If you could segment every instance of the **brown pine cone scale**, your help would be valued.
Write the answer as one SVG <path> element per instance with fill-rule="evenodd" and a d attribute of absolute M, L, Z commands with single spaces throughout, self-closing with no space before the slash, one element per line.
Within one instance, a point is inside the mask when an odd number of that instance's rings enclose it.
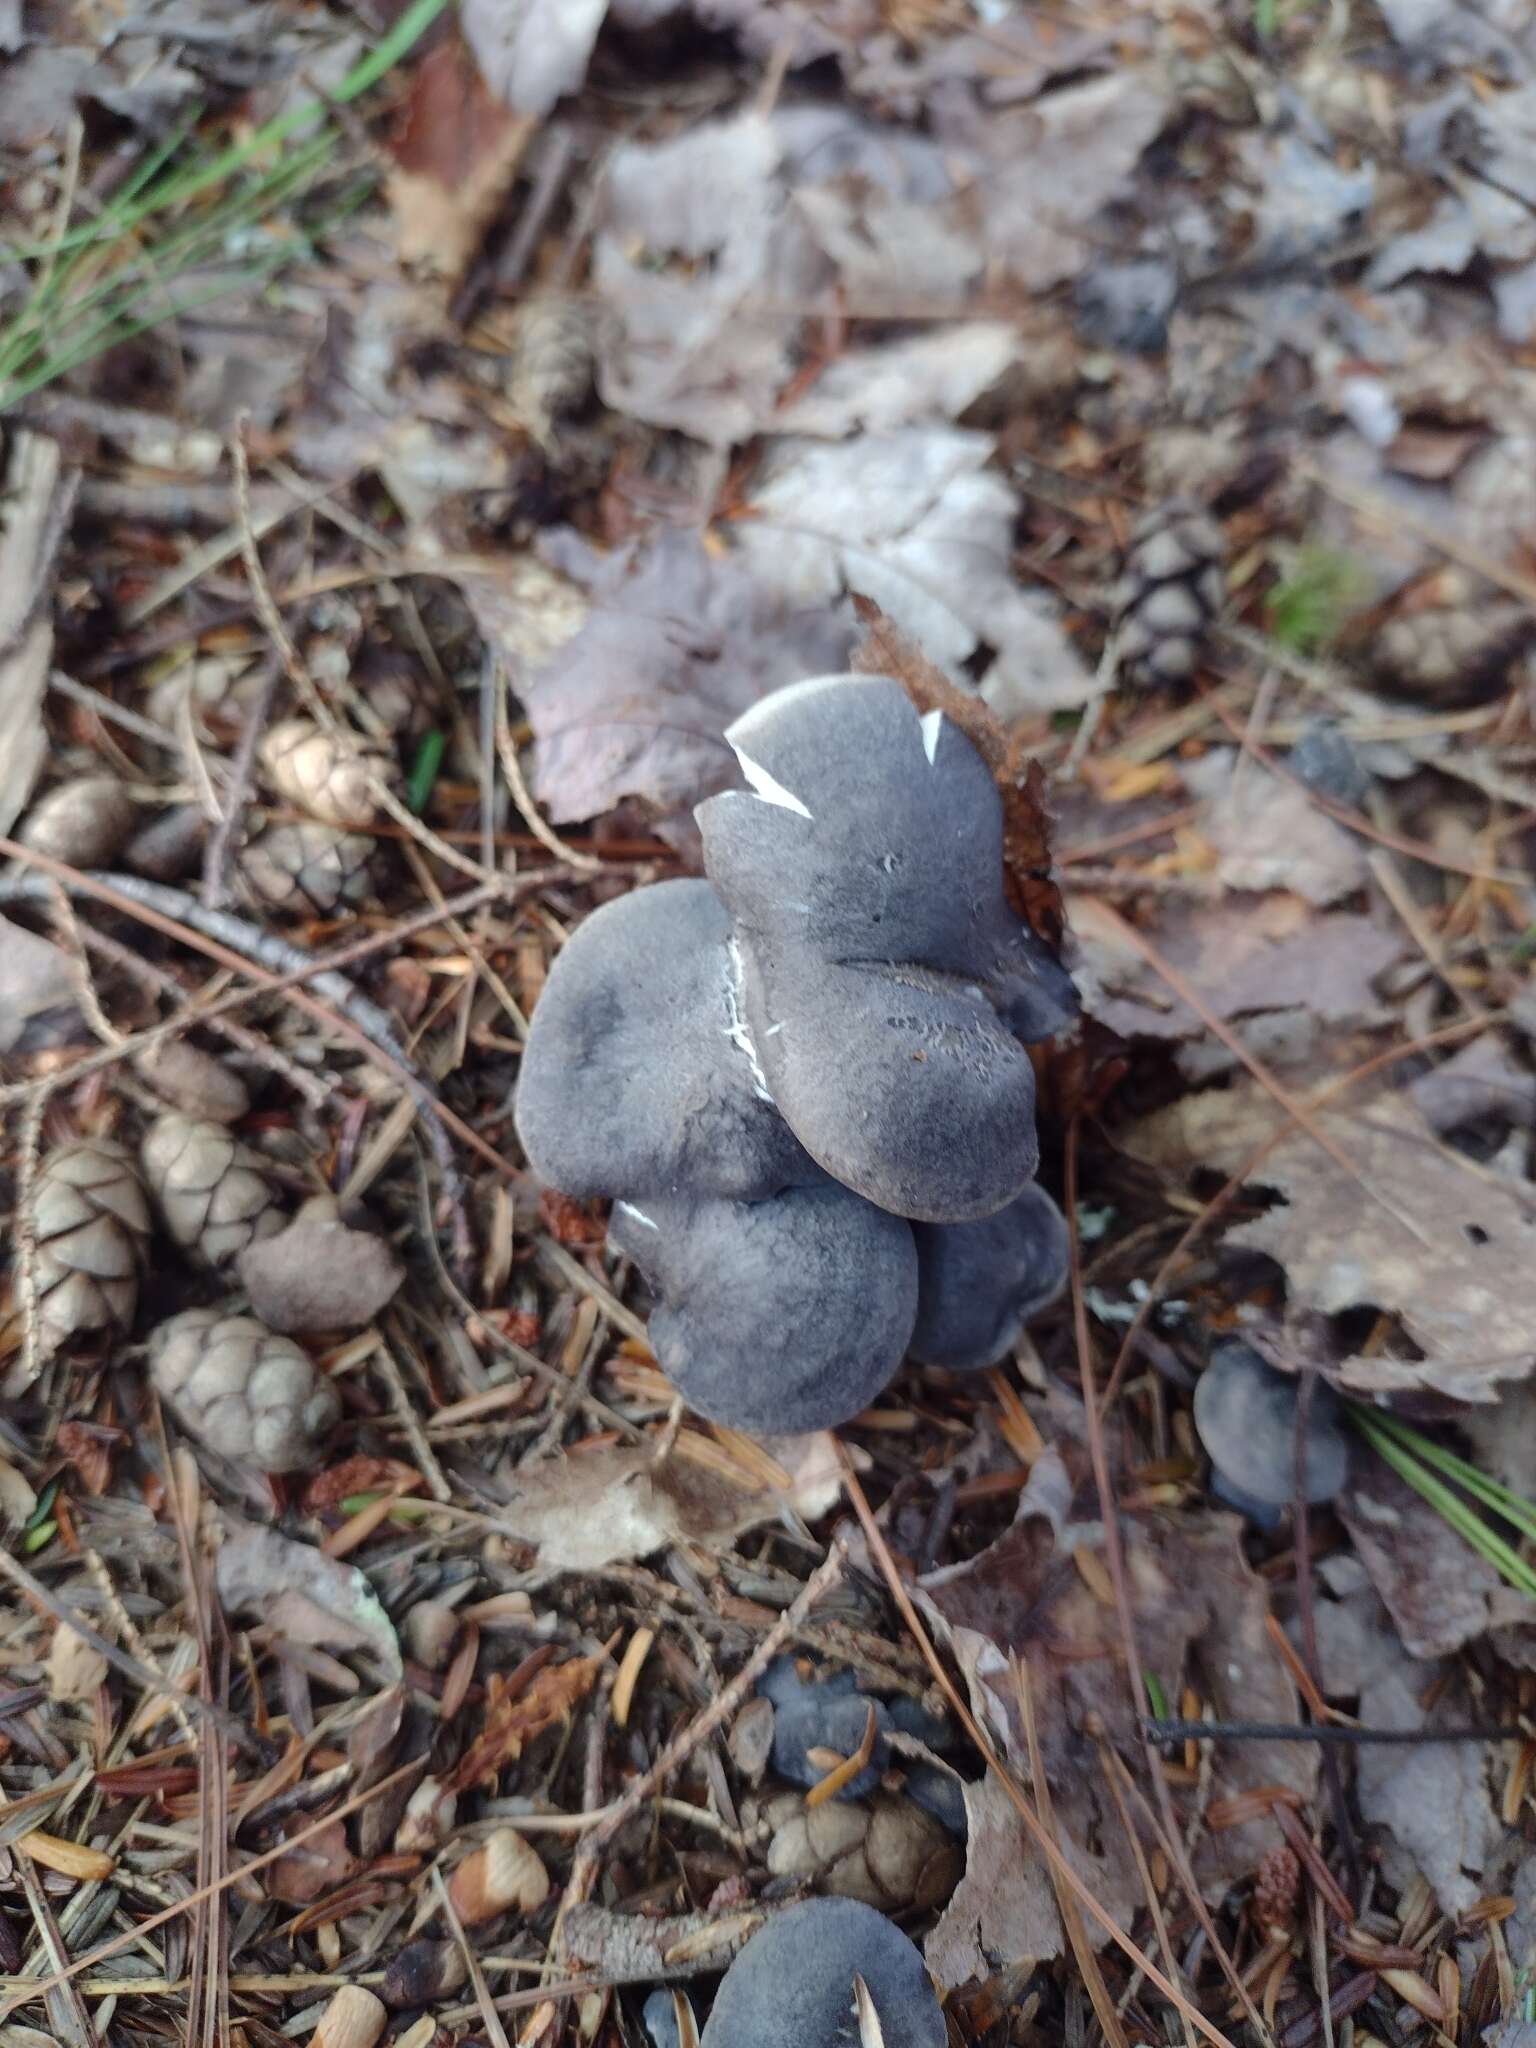
<path fill-rule="evenodd" d="M 295 1342 L 272 1331 L 255 1318 L 214 1308 L 189 1310 L 158 1326 L 149 1343 L 153 1384 L 189 1433 L 232 1462 L 275 1474 L 307 1468 L 318 1462 L 323 1441 L 341 1412 L 336 1392 Z"/>
<path fill-rule="evenodd" d="M 144 1137 L 141 1156 L 145 1176 L 172 1240 L 214 1269 L 227 1265 L 252 1242 L 281 1230 L 285 1219 L 258 1155 L 218 1123 L 173 1111 L 155 1120 Z"/>
<path fill-rule="evenodd" d="M 1173 500 L 1147 513 L 1134 528 L 1127 550 L 1124 569 L 1114 595 L 1120 663 L 1131 680 L 1152 686 L 1186 680 L 1194 671 L 1206 635 L 1225 598 L 1224 541 L 1218 524 L 1193 501 Z"/>
<path fill-rule="evenodd" d="M 31 1218 L 36 1246 L 35 1278 L 42 1346 L 50 1353 L 76 1334 L 106 1327 L 126 1330 L 132 1323 L 151 1226 L 150 1208 L 130 1151 L 115 1140 L 95 1137 L 60 1146 L 43 1162 L 32 1193 Z"/>

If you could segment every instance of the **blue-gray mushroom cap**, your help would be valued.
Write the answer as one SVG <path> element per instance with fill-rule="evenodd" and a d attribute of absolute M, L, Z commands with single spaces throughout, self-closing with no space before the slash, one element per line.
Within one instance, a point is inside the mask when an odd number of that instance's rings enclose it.
<path fill-rule="evenodd" d="M 557 957 L 533 1013 L 514 1105 L 519 1138 L 537 1175 L 576 1199 L 657 1193 L 756 1198 L 823 1177 L 777 1112 L 742 1042 L 728 942 L 730 922 L 707 881 L 672 880 L 634 891 L 597 909 L 579 925 Z"/>
<path fill-rule="evenodd" d="M 1295 1496 L 1299 1380 L 1270 1366 L 1253 1347 L 1237 1338 L 1218 1342 L 1195 1388 L 1193 1404 L 1196 1431 L 1224 1484 L 1225 1497 L 1244 1512 L 1251 1512 L 1250 1501 L 1274 1509 L 1291 1503 Z M 1347 1477 L 1350 1443 L 1338 1396 L 1328 1383 L 1318 1380 L 1313 1386 L 1303 1467 L 1304 1496 L 1309 1504 L 1324 1504 L 1341 1490 Z"/>
<path fill-rule="evenodd" d="M 913 1231 L 919 1266 L 919 1307 L 910 1350 L 918 1361 L 960 1371 L 984 1370 L 1007 1356 L 1030 1320 L 1060 1298 L 1069 1277 L 1069 1237 L 1065 1217 L 1046 1191 L 1033 1182 L 1016 1200 L 990 1217 L 962 1224 L 914 1224 Z"/>
<path fill-rule="evenodd" d="M 1061 1022 L 1062 971 L 1010 910 L 1003 889 L 1003 805 L 986 762 L 942 711 L 919 713 L 899 683 L 885 676 L 815 678 L 774 693 L 727 730 L 750 788 L 712 798 L 698 809 L 707 871 L 733 921 L 745 1033 L 767 1090 L 806 1150 L 834 1177 L 880 1206 L 916 1219 L 961 1222 L 992 1213 L 1022 1191 L 1036 1168 L 1033 1071 L 1019 1038 Z"/>
<path fill-rule="evenodd" d="M 919 1951 L 894 1923 L 872 1908 L 849 1898 L 816 1897 L 775 1916 L 745 1945 L 724 1978 L 702 2036 L 702 2048 L 853 2048 L 859 2039 L 853 1979 L 863 1978 L 879 2021 L 885 2048 L 945 2048 L 946 2028 L 939 2002 Z"/>
<path fill-rule="evenodd" d="M 823 1182 L 755 1202 L 660 1197 L 616 1203 L 610 1221 L 609 1244 L 635 1261 L 657 1297 L 649 1323 L 650 1344 L 664 1371 L 699 1415 L 754 1434 L 795 1433 L 835 1427 L 852 1419 L 875 1399 L 898 1370 L 910 1337 L 917 1305 L 917 1264 L 910 1225 L 831 1183 Z"/>

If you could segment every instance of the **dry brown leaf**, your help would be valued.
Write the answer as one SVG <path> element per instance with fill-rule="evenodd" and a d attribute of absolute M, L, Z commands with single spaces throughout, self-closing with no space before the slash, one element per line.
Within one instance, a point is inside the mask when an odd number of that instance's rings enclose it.
<path fill-rule="evenodd" d="M 605 1654 L 567 1660 L 564 1664 L 542 1667 L 516 1696 L 509 1695 L 507 1680 L 500 1674 L 492 1674 L 488 1682 L 486 1707 L 482 1730 L 444 1783 L 446 1792 L 457 1793 L 489 1781 L 520 1757 L 526 1745 L 569 1713 L 590 1691 L 607 1661 Z"/>
<path fill-rule="evenodd" d="M 537 123 L 531 116 L 514 114 L 491 93 L 463 40 L 456 34 L 427 53 L 415 68 L 403 113 L 391 146 L 395 166 L 388 175 L 387 191 L 395 222 L 397 250 L 403 264 L 421 263 L 452 280 L 463 273 L 510 188 Z"/>
<path fill-rule="evenodd" d="M 1374 979 L 1404 953 L 1404 938 L 1367 917 L 1350 913 L 1318 913 L 1298 896 L 1274 893 L 1238 904 L 1164 906 L 1149 938 L 1215 1014 L 1225 1019 L 1298 1011 L 1311 1037 L 1317 1024 L 1354 1027 L 1379 1021 L 1386 1013 L 1372 986 Z M 1072 892 L 1068 909 L 1076 945 L 1073 966 L 1086 1011 L 1125 1038 L 1199 1039 L 1205 1027 L 1133 946 L 1093 894 Z"/>
<path fill-rule="evenodd" d="M 683 1451 L 658 1464 L 653 1444 L 608 1446 L 519 1472 L 515 1497 L 499 1512 L 503 1527 L 521 1541 L 537 1545 L 541 1564 L 567 1570 L 598 1570 L 609 1564 L 642 1558 L 680 1541 L 707 1547 L 721 1547 L 746 1529 L 777 1518 L 786 1502 L 805 1519 L 814 1520 L 834 1506 L 842 1487 L 833 1439 L 826 1433 L 762 1440 L 774 1463 L 788 1475 L 789 1487 L 781 1492 L 728 1457 L 707 1465 Z"/>
<path fill-rule="evenodd" d="M 67 1624 L 60 1624 L 55 1630 L 46 1667 L 46 1672 L 50 1693 L 55 1700 L 85 1700 L 93 1698 L 106 1677 L 109 1669 L 106 1659 Z"/>
<path fill-rule="evenodd" d="M 1536 1604 L 1507 1585 L 1495 1568 L 1478 1554 L 1415 1489 L 1377 1457 L 1356 1454 L 1350 1485 L 1334 1504 L 1374 1588 L 1388 1610 L 1409 1655 L 1420 1658 L 1444 1656 L 1493 1629 L 1517 1631 L 1501 1645 L 1509 1661 L 1529 1666 L 1536 1662 Z"/>
<path fill-rule="evenodd" d="M 216 1584 L 221 1603 L 231 1611 L 254 1612 L 266 1628 L 311 1646 L 371 1652 L 393 1681 L 404 1673 L 396 1630 L 363 1573 L 327 1556 L 314 1547 L 289 1540 L 266 1528 L 247 1527 L 225 1542 L 217 1555 Z"/>
<path fill-rule="evenodd" d="M 1487 1771 L 1492 1752 L 1481 1744 L 1449 1743 L 1418 1746 L 1366 1745 L 1355 1759 L 1356 1792 L 1364 1820 L 1389 1838 L 1384 1873 L 1399 1888 L 1415 1867 L 1429 1881 L 1446 1913 L 1464 1911 L 1485 1889 L 1480 1880 L 1504 1834 L 1489 1793 Z M 1330 1699 L 1347 1700 L 1368 1726 L 1405 1730 L 1475 1721 L 1480 1715 L 1455 1664 L 1417 1661 L 1404 1651 L 1358 1560 L 1340 1556 L 1323 1566 L 1324 1583 L 1338 1597 L 1318 1599 L 1315 1615 L 1323 1690 Z"/>
<path fill-rule="evenodd" d="M 1313 1139 L 1293 1128 L 1254 1175 L 1257 1183 L 1286 1199 L 1227 1233 L 1227 1241 L 1267 1253 L 1286 1270 L 1291 1305 L 1332 1315 L 1367 1306 L 1397 1316 L 1420 1357 L 1356 1356 L 1342 1362 L 1337 1379 L 1346 1392 L 1373 1393 L 1430 1389 L 1459 1400 L 1494 1401 L 1499 1382 L 1528 1376 L 1536 1360 L 1536 1188 L 1499 1177 L 1439 1143 L 1407 1097 L 1384 1092 L 1356 1108 L 1320 1110 L 1317 1120 L 1355 1166 L 1372 1198 Z M 1187 1097 L 1121 1134 L 1129 1153 L 1178 1176 L 1202 1169 L 1230 1175 L 1278 1127 L 1284 1113 L 1254 1085 Z"/>
<path fill-rule="evenodd" d="M 287 1904 L 306 1905 L 343 1884 L 360 1866 L 348 1846 L 345 1823 L 337 1820 L 309 1835 L 302 1844 L 274 1860 L 264 1876 L 269 1895 Z M 292 1830 L 299 1833 L 302 1822 Z"/>
<path fill-rule="evenodd" d="M 1139 1743 L 1133 1700 L 1124 1676 L 1118 1618 L 1076 1566 L 1080 1548 L 1098 1561 L 1099 1526 L 1091 1481 L 1074 1487 L 1059 1450 L 1050 1446 L 1036 1463 L 1012 1527 L 974 1559 L 928 1576 L 913 1593 L 954 1649 L 982 1725 L 1003 1731 L 1007 1756 L 1027 1775 L 1028 1746 L 1013 1675 L 1014 1658 L 1028 1666 L 1042 1768 L 1050 1780 L 1058 1843 L 1069 1862 L 1114 1916 L 1127 1926 L 1142 1900 L 1141 1879 L 1086 1728 L 1100 1726 L 1109 1742 L 1124 1747 Z M 1221 1718 L 1290 1721 L 1297 1716 L 1296 1692 L 1266 1636 L 1267 1591 L 1242 1558 L 1233 1519 L 1196 1523 L 1126 1518 L 1126 1572 L 1143 1658 L 1169 1699 L 1191 1684 Z M 1030 1953 L 1041 1959 L 1061 1952 L 1061 1925 L 1050 1877 L 1011 1806 L 974 1786 L 965 1793 L 972 1822 L 966 1874 L 926 1951 L 931 1969 L 950 1986 Z M 1212 1796 L 1229 1797 L 1262 1785 L 1286 1785 L 1306 1799 L 1315 1785 L 1316 1758 L 1301 1745 L 1245 1742 L 1217 1746 Z M 1202 1889 L 1212 1900 L 1254 1869 L 1276 1837 L 1272 1824 L 1261 1820 L 1203 1841 L 1196 1865 Z"/>
<path fill-rule="evenodd" d="M 559 580 L 556 644 L 549 633 L 530 644 L 530 605 L 516 600 L 525 578 L 519 570 L 511 604 L 487 574 L 463 578 L 463 592 L 487 638 L 502 649 L 537 742 L 531 771 L 534 793 L 556 823 L 582 822 L 636 798 L 655 810 L 665 831 L 696 844 L 693 805 L 735 781 L 738 765 L 723 736 L 726 726 L 774 687 L 844 666 L 852 638 L 846 618 L 819 603 L 799 608 L 732 559 L 710 553 L 696 533 L 663 528 L 650 541 L 603 558 L 572 533 L 549 535 L 544 551 L 570 581 Z M 591 601 L 578 629 L 571 594 L 578 583 Z"/>

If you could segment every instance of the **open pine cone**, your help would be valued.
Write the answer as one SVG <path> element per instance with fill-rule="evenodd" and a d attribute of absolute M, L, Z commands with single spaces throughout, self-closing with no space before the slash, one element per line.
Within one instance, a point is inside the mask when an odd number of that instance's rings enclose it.
<path fill-rule="evenodd" d="M 1122 576 L 1114 593 L 1121 666 L 1131 679 L 1152 686 L 1187 680 L 1195 668 L 1206 633 L 1225 599 L 1224 538 L 1215 521 L 1194 502 L 1177 498 L 1151 510 L 1133 528 Z"/>
<path fill-rule="evenodd" d="M 173 1111 L 157 1119 L 144 1136 L 141 1155 L 144 1174 L 173 1241 L 214 1269 L 228 1264 L 253 1241 L 282 1229 L 285 1218 L 258 1156 L 219 1124 Z"/>
<path fill-rule="evenodd" d="M 253 1317 L 213 1308 L 188 1310 L 157 1326 L 149 1343 L 152 1382 L 185 1428 L 211 1449 L 234 1462 L 268 1472 L 285 1472 L 313 1467 L 341 1408 L 336 1392 L 294 1340 L 277 1334 Z"/>
<path fill-rule="evenodd" d="M 62 1145 L 44 1161 L 32 1192 L 31 1217 L 37 1248 L 35 1271 L 42 1345 L 50 1353 L 78 1333 L 103 1328 L 126 1329 L 132 1322 L 152 1222 L 144 1189 L 128 1148 L 113 1140 L 98 1137 Z"/>
<path fill-rule="evenodd" d="M 273 908 L 324 916 L 361 903 L 368 894 L 375 841 L 365 834 L 343 832 L 315 820 L 273 827 L 251 842 L 241 856 L 241 872 L 259 899 Z"/>
<path fill-rule="evenodd" d="M 384 757 L 359 739 L 352 742 L 324 730 L 307 718 L 282 720 L 266 734 L 260 751 L 263 763 L 276 789 L 313 818 L 340 829 L 364 828 L 372 823 L 376 809 L 373 784 L 387 772 Z"/>

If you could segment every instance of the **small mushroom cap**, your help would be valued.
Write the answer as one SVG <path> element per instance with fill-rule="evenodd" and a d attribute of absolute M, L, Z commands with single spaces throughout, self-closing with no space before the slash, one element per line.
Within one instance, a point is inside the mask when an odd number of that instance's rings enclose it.
<path fill-rule="evenodd" d="M 899 683 L 887 676 L 816 678 L 770 695 L 727 731 L 751 788 L 714 797 L 698 808 L 707 870 L 735 924 L 746 1028 L 769 1093 L 809 1154 L 837 1178 L 883 1208 L 933 1221 L 963 1221 L 995 1211 L 1023 1189 L 1036 1165 L 1033 1072 L 1015 1034 L 1047 1035 L 1071 1014 L 1063 972 L 1009 909 L 1003 890 L 1002 800 L 985 761 L 955 724 L 937 710 L 920 715 Z"/>
<path fill-rule="evenodd" d="M 530 1162 L 542 1179 L 575 1198 L 687 1193 L 751 1201 L 822 1176 L 776 1112 L 740 1043 L 728 953 L 729 921 L 707 881 L 675 880 L 640 889 L 599 908 L 582 923 L 559 954 L 534 1011 L 515 1102 L 518 1132 Z"/>
<path fill-rule="evenodd" d="M 889 1919 L 871 1907 L 847 1898 L 814 1898 L 774 1916 L 745 1946 L 724 1978 L 702 2036 L 702 2048 L 852 2048 L 860 2037 L 854 2011 L 854 1977 L 862 1977 L 875 2008 L 886 2048 L 945 2048 L 946 2032 L 942 2011 L 918 1949 Z"/>
<path fill-rule="evenodd" d="M 992 1216 L 961 1224 L 916 1224 L 913 1231 L 919 1266 L 919 1308 L 910 1353 L 921 1362 L 963 1372 L 989 1368 L 1009 1353 L 1027 1323 L 1061 1296 L 1069 1275 L 1069 1236 L 1064 1216 L 1046 1191 L 1032 1182 L 1016 1200 Z"/>
<path fill-rule="evenodd" d="M 887 1385 L 904 1356 L 916 1313 L 917 1267 L 910 1226 L 829 1182 L 752 1203 L 660 1197 L 616 1204 L 610 1222 L 609 1245 L 635 1260 L 658 1298 L 650 1320 L 650 1343 L 663 1368 L 695 1411 L 712 1420 L 756 1434 L 797 1433 L 835 1427 L 860 1413 Z"/>
<path fill-rule="evenodd" d="M 864 1736 L 869 1708 L 875 1709 L 878 1728 L 883 1732 L 889 1718 L 884 1702 L 858 1692 L 851 1672 L 843 1671 L 821 1680 L 802 1678 L 794 1657 L 777 1659 L 759 1682 L 758 1690 L 775 1704 L 772 1762 L 776 1774 L 808 1789 L 827 1775 L 827 1767 L 811 1758 L 809 1751 L 825 1748 L 846 1757 L 856 1752 Z M 885 1743 L 878 1736 L 872 1762 L 835 1796 L 843 1800 L 863 1798 L 877 1787 L 886 1761 Z"/>
<path fill-rule="evenodd" d="M 1244 1495 L 1269 1506 L 1283 1506 L 1294 1500 L 1296 1422 L 1299 1381 L 1271 1367 L 1251 1346 L 1236 1339 L 1218 1344 L 1194 1391 L 1194 1420 L 1203 1445 L 1227 1486 L 1229 1498 Z M 1313 1387 L 1304 1468 L 1305 1494 L 1310 1505 L 1324 1503 L 1340 1491 L 1348 1474 L 1349 1442 L 1336 1393 L 1321 1379 Z"/>

